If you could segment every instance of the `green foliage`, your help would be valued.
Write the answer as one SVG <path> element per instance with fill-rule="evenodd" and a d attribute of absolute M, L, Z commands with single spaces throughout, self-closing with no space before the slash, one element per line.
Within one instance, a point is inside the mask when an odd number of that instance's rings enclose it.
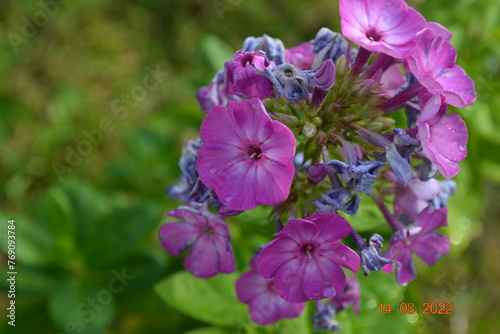
<path fill-rule="evenodd" d="M 57 1 L 59 10 L 29 37 L 23 37 L 26 19 L 31 22 L 41 8 L 39 1 L 0 2 L 0 52 L 0 103 L 2 114 L 0 121 L 0 180 L 1 252 L 7 253 L 5 221 L 16 218 L 17 321 L 15 327 L 0 323 L 1 333 L 68 333 L 75 332 L 115 334 L 156 333 L 215 334 L 230 333 L 311 333 L 312 304 L 301 317 L 264 327 L 257 326 L 248 319 L 247 307 L 236 300 L 233 286 L 238 274 L 222 275 L 209 280 L 197 280 L 182 271 L 182 260 L 168 256 L 157 241 L 157 228 L 163 220 L 160 214 L 178 206 L 164 195 L 165 186 L 177 182 L 180 172 L 177 164 L 183 142 L 196 138 L 203 118 L 195 99 L 196 89 L 209 83 L 219 68 L 240 48 L 245 37 L 266 34 L 282 39 L 287 48 L 311 39 L 322 25 L 339 31 L 338 1 L 220 1 L 227 9 L 219 16 L 212 1 L 65 1 Z M 498 112 L 500 79 L 500 2 L 492 0 L 407 1 L 422 12 L 428 21 L 440 22 L 455 34 L 451 42 L 458 50 L 458 62 L 475 81 L 478 97 L 475 104 L 459 112 L 469 126 L 469 155 L 456 179 L 459 188 L 449 204 L 449 227 L 440 230 L 452 240 L 451 252 L 431 269 L 416 261 L 418 277 L 409 287 L 397 287 L 391 274 L 375 273 L 359 278 L 362 286 L 362 313 L 355 314 L 348 310 L 337 316 L 343 333 L 406 332 L 496 332 L 498 324 L 499 297 L 496 280 L 500 273 L 495 259 L 500 256 L 497 245 L 500 183 L 500 116 Z M 248 260 L 258 245 L 268 242 L 276 227 L 268 216 L 271 208 L 261 207 L 228 220 L 240 274 L 248 267 Z M 426 303 L 443 296 L 455 305 L 457 314 L 450 318 L 445 316 L 410 318 L 399 314 L 379 315 L 378 303 Z M 387 238 L 389 233 L 371 199 L 363 197 L 358 215 L 346 218 L 367 238 L 376 231 Z M 106 305 L 89 306 L 87 298 L 98 298 L 100 290 L 108 290 L 113 270 L 123 270 L 135 277 Z M 104 118 L 110 119 L 114 127 L 75 164 L 67 162 L 68 147 L 77 151 L 88 138 L 83 133 L 98 129 Z M 148 67 L 159 67 L 169 75 L 141 100 L 130 100 L 134 88 L 142 86 Z M 123 119 L 112 108 L 115 99 L 130 112 Z M 55 161 L 68 168 L 62 176 L 53 168 Z M 20 44 L 13 43 L 10 33 L 22 37 Z M 0 290 L 8 291 L 6 280 L 0 280 Z"/>

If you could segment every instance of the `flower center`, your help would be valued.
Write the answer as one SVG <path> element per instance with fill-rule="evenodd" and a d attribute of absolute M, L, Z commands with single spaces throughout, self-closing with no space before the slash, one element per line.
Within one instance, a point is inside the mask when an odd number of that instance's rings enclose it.
<path fill-rule="evenodd" d="M 370 29 L 370 30 L 366 32 L 366 37 L 372 41 L 380 41 L 381 37 L 380 33 L 379 33 L 375 30 L 374 29 Z"/>
<path fill-rule="evenodd" d="M 315 248 L 315 246 L 311 244 L 305 244 L 300 248 L 301 254 L 309 259 L 310 259 L 313 257 L 313 253 Z"/>
<path fill-rule="evenodd" d="M 245 54 L 243 58 L 241 60 L 241 64 L 244 66 L 242 67 L 247 67 L 251 65 L 253 60 L 253 55 L 251 54 Z"/>
<path fill-rule="evenodd" d="M 248 148 L 249 159 L 256 160 L 261 158 L 262 156 L 262 151 L 259 146 L 255 145 L 254 145 Z"/>
<path fill-rule="evenodd" d="M 215 233 L 212 227 L 208 226 L 203 226 L 202 229 L 202 233 L 206 235 L 213 235 Z"/>

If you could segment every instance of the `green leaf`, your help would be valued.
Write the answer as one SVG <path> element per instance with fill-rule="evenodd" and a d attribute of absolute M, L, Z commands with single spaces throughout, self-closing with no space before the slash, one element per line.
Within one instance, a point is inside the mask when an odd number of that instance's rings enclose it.
<path fill-rule="evenodd" d="M 358 193 L 361 197 L 359 209 L 355 216 L 351 216 L 339 210 L 339 214 L 343 216 L 351 225 L 356 231 L 361 232 L 376 230 L 380 235 L 385 231 L 389 231 L 390 229 L 384 217 L 377 206 L 370 197 L 364 194 Z"/>
<path fill-rule="evenodd" d="M 211 327 L 205 327 L 201 328 L 189 331 L 184 333 L 185 334 L 229 334 L 231 333 L 227 331 L 219 328 Z"/>
<path fill-rule="evenodd" d="M 102 333 L 110 324 L 114 316 L 114 309 L 113 294 L 107 289 L 102 287 L 81 282 L 74 281 L 61 283 L 54 291 L 49 300 L 48 310 L 51 318 L 58 326 L 62 330 L 75 333 L 80 331 L 87 334 Z"/>
<path fill-rule="evenodd" d="M 221 69 L 226 61 L 230 61 L 234 53 L 231 49 L 223 40 L 218 37 L 214 35 L 207 35 L 202 39 L 201 44 L 201 49 L 204 55 L 207 59 L 214 73 Z"/>
<path fill-rule="evenodd" d="M 102 267 L 120 260 L 134 251 L 137 244 L 147 233 L 152 231 L 157 224 L 160 213 L 157 207 L 150 204 L 142 203 L 126 208 L 117 210 L 108 215 L 104 216 L 99 222 L 99 226 L 94 233 L 92 239 L 95 241 L 87 243 L 84 247 L 84 255 L 90 265 L 96 267 Z"/>
<path fill-rule="evenodd" d="M 63 259 L 69 258 L 71 254 L 73 254 L 75 246 L 74 239 L 76 232 L 76 221 L 74 211 L 68 198 L 64 192 L 58 187 L 50 188 L 43 196 L 39 208 L 39 214 L 42 225 L 52 237 L 53 246 L 53 250 L 57 255 Z"/>
<path fill-rule="evenodd" d="M 235 283 L 238 276 L 237 272 L 229 275 L 220 274 L 212 278 L 203 280 L 195 277 L 185 271 L 174 274 L 155 285 L 154 289 L 163 300 L 171 307 L 196 319 L 206 323 L 218 326 L 231 327 L 237 327 L 243 323 L 250 322 L 248 313 L 247 306 L 238 301 L 235 292 Z"/>

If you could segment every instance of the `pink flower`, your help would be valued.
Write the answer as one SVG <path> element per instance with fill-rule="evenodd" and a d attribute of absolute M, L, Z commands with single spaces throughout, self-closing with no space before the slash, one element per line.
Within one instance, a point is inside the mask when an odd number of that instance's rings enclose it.
<path fill-rule="evenodd" d="M 416 224 L 412 227 L 399 230 L 390 239 L 390 245 L 385 255 L 386 257 L 394 260 L 394 264 L 384 266 L 384 271 L 389 272 L 394 268 L 398 284 L 402 285 L 406 285 L 414 279 L 416 275 L 412 257 L 412 252 L 418 255 L 427 265 L 432 266 L 444 255 L 449 251 L 450 240 L 434 230 L 441 226 L 447 226 L 447 209 L 443 208 L 432 212 L 427 207 L 420 215 Z"/>
<path fill-rule="evenodd" d="M 439 193 L 441 189 L 440 182 L 436 179 L 433 178 L 426 181 L 421 181 L 418 175 L 409 181 L 407 186 L 405 186 L 397 180 L 395 176 L 391 173 L 385 173 L 387 178 L 394 182 L 396 195 L 394 201 L 394 215 L 397 217 L 404 214 L 412 221 L 416 221 L 419 215 L 429 204 L 428 202 L 434 199 Z"/>
<path fill-rule="evenodd" d="M 374 53 L 383 53 L 398 59 L 405 58 L 415 45 L 415 37 L 418 32 L 426 28 L 427 24 L 423 16 L 412 8 L 407 6 L 403 0 L 341 0 L 340 5 L 341 27 L 343 35 L 355 43 L 368 50 Z"/>
<path fill-rule="evenodd" d="M 189 253 L 184 260 L 184 267 L 192 274 L 200 278 L 209 278 L 219 273 L 230 273 L 235 271 L 234 255 L 227 226 L 221 219 L 209 212 L 203 209 L 196 209 L 186 206 L 182 206 L 164 215 L 177 218 L 182 222 L 172 222 L 164 224 L 160 227 L 159 234 L 159 238 L 162 245 L 168 252 L 174 256 L 179 256 L 181 252 L 190 249 Z"/>
<path fill-rule="evenodd" d="M 466 124 L 458 114 L 447 114 L 447 107 L 440 95 L 429 96 L 428 91 L 424 90 L 419 96 L 419 103 L 422 107 L 422 111 L 416 122 L 418 129 L 418 138 L 421 142 L 422 147 L 424 152 L 430 161 L 434 164 L 444 177 L 451 178 L 457 174 L 460 169 L 458 162 L 463 160 L 467 155 L 467 149 L 468 133 Z"/>
<path fill-rule="evenodd" d="M 238 51 L 231 60 L 224 64 L 224 69 L 226 76 L 227 93 L 245 98 L 251 98 L 256 97 L 262 100 L 270 97 L 274 91 L 271 81 L 263 74 L 266 69 L 271 70 L 275 69 L 275 63 L 268 61 L 264 52 L 260 51 Z"/>
<path fill-rule="evenodd" d="M 294 156 L 296 141 L 292 132 L 284 124 L 271 120 L 260 100 L 254 99 L 238 102 L 229 101 L 227 109 L 221 106 L 214 107 L 205 118 L 201 126 L 200 135 L 203 143 L 198 152 L 199 158 L 196 163 L 196 168 L 202 181 L 210 188 L 214 190 L 219 200 L 224 204 L 236 210 L 251 210 L 260 204 L 271 205 L 278 204 L 287 198 L 294 175 L 294 166 L 292 160 Z"/>
<path fill-rule="evenodd" d="M 264 278 L 274 278 L 275 287 L 278 295 L 291 302 L 302 302 L 313 299 L 317 300 L 338 295 L 343 291 L 346 285 L 346 277 L 340 266 L 343 266 L 355 272 L 360 268 L 360 258 L 358 254 L 337 240 L 350 235 L 351 227 L 347 221 L 339 215 L 331 213 L 323 213 L 310 216 L 304 219 L 294 219 L 289 222 L 280 233 L 274 234 L 277 238 L 264 247 L 258 255 L 257 262 L 259 271 Z"/>
<path fill-rule="evenodd" d="M 437 36 L 435 32 L 430 29 L 425 29 L 419 36 L 415 48 L 405 60 L 404 65 L 407 71 L 413 73 L 421 85 L 422 85 L 433 94 L 440 94 L 444 96 L 446 103 L 458 107 L 464 107 L 472 104 L 476 98 L 474 83 L 470 77 L 468 77 L 463 68 L 455 64 L 457 52 L 449 42 L 441 37 Z"/>
<path fill-rule="evenodd" d="M 250 316 L 254 322 L 260 325 L 265 325 L 274 323 L 283 318 L 294 318 L 300 316 L 305 305 L 304 303 L 293 303 L 289 302 L 277 295 L 274 285 L 274 279 L 265 279 L 259 273 L 257 268 L 256 259 L 250 260 L 251 271 L 245 273 L 239 277 L 236 283 L 236 291 L 238 299 L 243 303 L 248 304 Z"/>
<path fill-rule="evenodd" d="M 311 70 L 316 54 L 313 50 L 313 45 L 309 42 L 305 42 L 296 46 L 285 50 L 285 62 L 291 64 L 295 66 L 301 70 Z"/>

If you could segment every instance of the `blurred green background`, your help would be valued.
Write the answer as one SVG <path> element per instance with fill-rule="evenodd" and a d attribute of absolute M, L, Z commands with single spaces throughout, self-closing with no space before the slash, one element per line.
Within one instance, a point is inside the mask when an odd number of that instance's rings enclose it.
<path fill-rule="evenodd" d="M 0 194 L 2 294 L 0 300 L 2 333 L 168 333 L 212 334 L 231 333 L 309 333 L 313 308 L 309 306 L 301 318 L 262 328 L 250 324 L 246 307 L 236 301 L 233 285 L 238 274 L 221 275 L 209 280 L 196 280 L 182 271 L 182 260 L 168 256 L 157 241 L 156 230 L 165 219 L 162 214 L 178 206 L 164 194 L 165 187 L 177 181 L 180 174 L 177 164 L 184 141 L 196 138 L 202 118 L 195 97 L 196 89 L 209 83 L 216 71 L 240 48 L 245 37 L 266 34 L 280 38 L 288 48 L 312 38 L 323 25 L 339 32 L 338 2 L 334 0 L 294 1 L 234 0 L 140 0 L 34 1 L 0 1 L 0 176 L 2 183 Z M 408 2 L 428 19 L 446 25 L 454 34 L 452 44 L 459 50 L 458 62 L 476 82 L 478 98 L 474 105 L 458 111 L 470 127 L 469 153 L 456 180 L 459 188 L 449 205 L 449 227 L 441 230 L 453 241 L 450 253 L 431 269 L 417 261 L 418 278 L 405 289 L 396 285 L 392 276 L 376 272 L 361 280 L 363 296 L 360 315 L 345 310 L 338 318 L 344 333 L 497 333 L 500 323 L 500 250 L 498 246 L 500 207 L 500 94 L 500 2 L 493 0 L 417 0 Z M 248 269 L 247 260 L 257 245 L 267 242 L 274 225 L 266 219 L 270 208 L 260 208 L 229 221 L 240 273 Z M 17 243 L 16 327 L 9 326 L 4 314 L 8 301 L 6 242 L 7 220 L 15 218 Z M 420 305 L 425 302 L 453 302 L 453 316 L 380 314 L 377 304 L 390 302 L 395 309 L 402 302 Z M 353 222 L 365 237 L 378 230 L 380 222 L 370 220 L 370 212 L 364 212 Z M 154 72 L 156 80 L 146 79 Z"/>

